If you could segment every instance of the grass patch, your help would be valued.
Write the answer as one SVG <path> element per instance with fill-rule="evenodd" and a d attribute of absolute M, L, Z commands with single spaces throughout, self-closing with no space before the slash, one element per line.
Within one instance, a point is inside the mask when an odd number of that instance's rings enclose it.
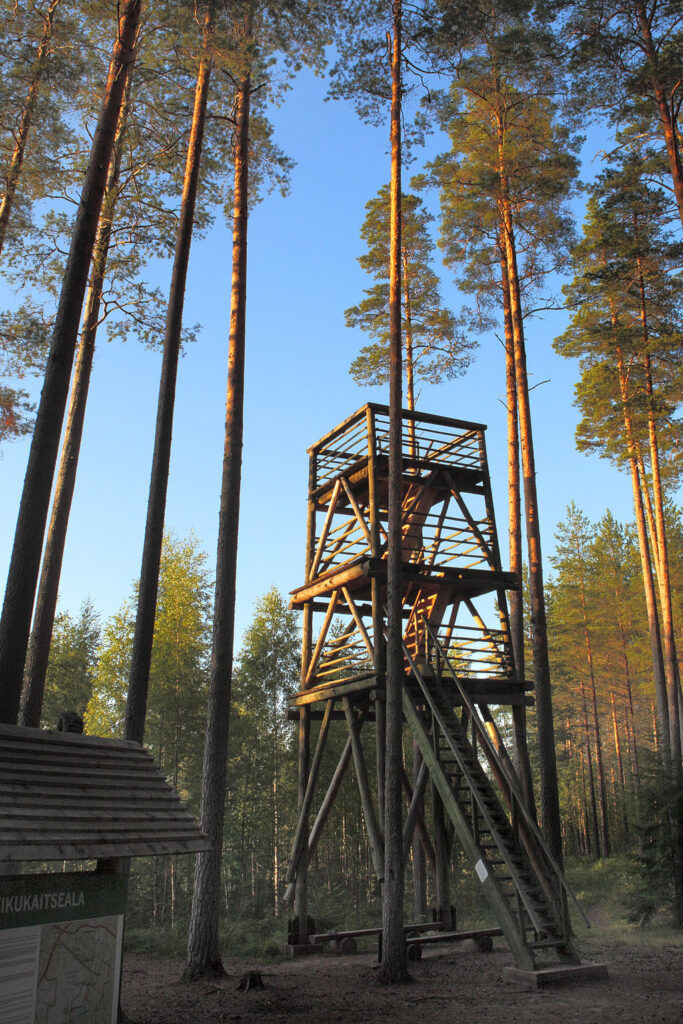
<path fill-rule="evenodd" d="M 579 938 L 621 945 L 659 947 L 666 945 L 683 946 L 683 933 L 671 927 L 670 913 L 665 908 L 646 925 L 629 921 L 630 906 L 637 888 L 641 884 L 634 861 L 626 856 L 618 855 L 602 860 L 593 861 L 579 860 L 568 860 L 565 866 L 567 881 L 591 923 L 591 929 L 587 928 L 580 916 L 570 904 L 573 925 Z"/>
<path fill-rule="evenodd" d="M 647 948 L 683 947 L 683 932 L 671 929 L 669 913 L 664 909 L 646 925 L 633 923 L 628 920 L 630 902 L 640 882 L 634 860 L 624 856 L 615 856 L 604 860 L 590 861 L 575 859 L 566 862 L 567 881 L 593 926 L 589 929 L 570 904 L 573 926 L 580 941 L 599 946 L 612 944 Z M 277 918 L 222 920 L 220 927 L 220 944 L 223 956 L 248 961 L 276 961 L 284 958 L 283 947 L 287 940 L 287 914 Z M 316 932 L 351 930 L 381 925 L 381 906 L 377 897 L 354 908 L 332 893 L 328 898 L 318 899 L 312 909 Z M 161 958 L 185 958 L 187 945 L 187 921 L 176 927 L 125 927 L 125 951 Z M 466 871 L 455 887 L 459 928 L 486 927 L 495 924 L 476 887 L 469 886 Z M 375 950 L 377 941 L 374 937 L 358 941 L 360 949 Z M 406 897 L 405 921 L 412 921 L 412 900 Z"/>
<path fill-rule="evenodd" d="M 173 928 L 166 926 L 158 926 L 149 928 L 133 927 L 126 926 L 124 937 L 124 952 L 151 956 L 157 958 L 170 958 L 185 957 L 187 950 L 187 927 Z"/>

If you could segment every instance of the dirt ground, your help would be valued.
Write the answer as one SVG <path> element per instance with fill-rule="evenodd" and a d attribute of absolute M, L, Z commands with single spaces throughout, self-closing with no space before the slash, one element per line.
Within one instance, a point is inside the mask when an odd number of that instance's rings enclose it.
<path fill-rule="evenodd" d="M 226 978 L 181 986 L 178 981 L 182 968 L 181 961 L 126 955 L 121 996 L 122 1009 L 134 1024 L 342 1024 L 457 1024 L 649 1024 L 683 1024 L 683 946 L 667 946 L 655 948 L 584 943 L 580 952 L 585 959 L 609 964 L 609 979 L 567 983 L 538 991 L 528 991 L 502 978 L 502 967 L 514 963 L 502 940 L 497 940 L 492 954 L 484 954 L 465 949 L 464 945 L 425 949 L 422 961 L 410 965 L 413 983 L 387 988 L 378 984 L 375 953 L 359 953 L 352 956 L 320 955 L 273 963 L 225 960 Z M 261 970 L 264 990 L 238 991 L 238 979 L 250 969 Z"/>

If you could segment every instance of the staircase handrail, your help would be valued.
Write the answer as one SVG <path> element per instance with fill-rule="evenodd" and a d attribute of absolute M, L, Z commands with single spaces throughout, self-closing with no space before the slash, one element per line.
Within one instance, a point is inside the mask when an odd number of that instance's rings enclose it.
<path fill-rule="evenodd" d="M 566 881 L 563 871 L 550 850 L 533 816 L 530 814 L 516 780 L 511 777 L 506 765 L 501 758 L 486 729 L 475 706 L 449 660 L 429 622 L 423 618 L 424 625 L 455 682 L 465 706 L 469 713 L 473 726 L 491 758 L 501 772 L 509 788 L 511 797 L 515 799 L 523 817 L 540 846 L 541 850 L 565 892 L 576 908 L 587 926 L 591 924 Z"/>

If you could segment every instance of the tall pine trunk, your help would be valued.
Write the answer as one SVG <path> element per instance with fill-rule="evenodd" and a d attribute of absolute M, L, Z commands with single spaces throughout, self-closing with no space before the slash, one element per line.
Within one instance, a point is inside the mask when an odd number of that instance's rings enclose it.
<path fill-rule="evenodd" d="M 557 773 L 545 602 L 534 448 L 530 407 L 520 289 L 515 246 L 514 228 L 504 154 L 504 141 L 501 126 L 499 138 L 502 225 L 509 285 L 520 440 L 521 444 L 525 516 L 529 570 L 530 608 L 540 771 L 540 800 L 542 824 L 551 852 L 558 862 L 562 864 L 562 834 L 559 803 L 559 790 Z"/>
<path fill-rule="evenodd" d="M 167 313 L 158 401 L 154 448 L 148 502 L 137 609 L 128 685 L 124 738 L 143 742 L 157 600 L 171 450 L 175 395 L 187 274 L 192 237 L 212 63 L 211 47 L 214 3 L 210 0 L 205 10 L 202 53 L 196 83 L 193 114 L 187 152 L 181 205 Z"/>
<path fill-rule="evenodd" d="M 580 684 L 583 720 L 583 726 L 585 750 L 585 759 L 587 772 L 589 805 L 588 805 L 590 829 L 588 834 L 592 851 L 597 858 L 600 854 L 600 847 L 597 806 L 595 791 L 595 785 L 589 722 L 585 686 L 582 675 L 580 678 Z"/>
<path fill-rule="evenodd" d="M 510 629 L 514 663 L 519 680 L 523 682 L 525 675 L 522 571 L 522 545 L 519 434 L 513 327 L 510 302 L 510 291 L 504 240 L 501 232 L 500 245 L 501 281 L 503 304 L 506 369 L 507 450 L 508 456 L 508 519 L 510 571 L 515 575 L 516 587 L 508 596 Z M 536 805 L 528 752 L 526 710 L 523 705 L 515 705 L 512 709 L 514 750 L 514 763 L 520 779 L 527 806 L 531 814 L 536 818 Z"/>
<path fill-rule="evenodd" d="M 593 717 L 593 729 L 595 745 L 595 752 L 598 781 L 598 791 L 600 815 L 600 852 L 603 857 L 608 857 L 610 853 L 609 830 L 606 789 L 601 737 L 599 719 L 592 644 L 587 618 L 585 597 L 582 584 L 581 591 L 581 599 L 583 616 L 584 634 Z"/>
<path fill-rule="evenodd" d="M 64 553 L 71 507 L 74 492 L 101 306 L 102 295 L 118 191 L 118 183 L 127 116 L 127 99 L 124 99 L 120 115 L 94 251 L 91 276 L 73 379 L 66 427 L 44 553 L 25 670 L 19 720 L 21 725 L 39 727 Z M 127 87 L 128 94 L 131 79 L 129 75 Z"/>
<path fill-rule="evenodd" d="M 680 764 L 681 758 L 681 724 L 679 718 L 679 706 L 680 680 L 675 638 L 667 540 L 664 512 L 663 490 L 661 478 L 658 440 L 654 412 L 654 398 L 650 357 L 645 350 L 643 357 L 648 405 L 648 434 L 655 520 L 655 529 L 653 541 L 657 551 L 657 577 L 660 599 L 664 663 L 667 684 L 671 756 Z"/>
<path fill-rule="evenodd" d="M 15 143 L 5 178 L 5 188 L 0 201 L 0 256 L 3 250 L 9 221 L 19 183 L 25 155 L 39 94 L 40 84 L 48 64 L 52 42 L 55 11 L 61 0 L 50 0 L 44 15 L 43 33 L 36 54 L 31 77 L 18 128 L 14 134 Z"/>
<path fill-rule="evenodd" d="M 382 955 L 379 978 L 382 983 L 394 983 L 407 979 L 407 963 L 403 927 L 403 900 L 404 874 L 402 840 L 402 696 L 404 669 L 402 614 L 402 560 L 401 527 L 402 503 L 402 365 L 401 342 L 401 40 L 402 1 L 392 0 L 393 28 L 391 126 L 391 168 L 390 309 L 390 429 L 388 523 L 387 616 L 386 734 L 384 834 L 385 849 L 382 897 Z"/>
<path fill-rule="evenodd" d="M 411 282 L 408 257 L 404 243 L 401 247 L 402 259 L 403 281 L 405 334 L 406 407 L 413 412 L 415 408 L 414 371 L 414 355 L 412 317 Z M 412 441 L 414 433 L 414 424 L 410 423 Z M 401 231 L 403 235 L 403 222 L 401 218 Z"/>
<path fill-rule="evenodd" d="M 66 265 L 21 499 L 0 625 L 0 722 L 14 724 L 17 718 L 32 613 L 50 498 L 84 298 L 117 125 L 129 71 L 133 61 L 142 0 L 121 0 L 116 35 L 101 110 L 96 128 Z"/>
<path fill-rule="evenodd" d="M 401 217 L 401 233 L 402 239 L 401 252 L 405 331 L 405 339 L 406 407 L 412 412 L 415 408 L 414 375 L 414 358 L 412 316 L 411 283 L 407 250 L 403 240 L 403 221 Z M 416 831 L 412 847 L 412 865 L 414 900 L 414 913 L 416 920 L 420 920 L 426 916 L 426 866 L 424 849 Z M 413 739 L 413 784 L 416 784 L 422 761 L 422 756 L 417 741 Z M 409 435 L 410 455 L 414 454 L 415 446 L 415 424 L 411 421 L 409 425 Z M 420 810 L 425 806 L 422 800 Z"/>
<path fill-rule="evenodd" d="M 672 750 L 667 689 L 658 620 L 654 583 L 645 520 L 637 460 L 637 449 L 628 401 L 628 381 L 621 348 L 616 346 L 617 363 L 623 416 L 626 434 L 633 491 L 649 628 L 656 701 L 656 712 L 655 747 L 659 752 L 667 772 L 673 767 L 674 797 L 667 808 L 671 836 L 674 892 L 673 908 L 675 928 L 683 926 L 683 816 L 680 809 L 680 799 L 676 796 L 680 791 L 681 767 L 680 748 Z M 616 317 L 613 312 L 613 325 L 616 331 Z"/>
<path fill-rule="evenodd" d="M 647 535 L 640 477 L 637 459 L 637 448 L 629 403 L 628 378 L 621 348 L 617 344 L 615 348 L 619 381 L 623 420 L 626 437 L 640 557 L 647 614 L 660 741 L 668 748 L 669 742 L 669 719 L 666 684 L 660 634 L 651 558 Z M 615 334 L 617 327 L 616 317 L 613 312 L 612 317 Z"/>
<path fill-rule="evenodd" d="M 200 822 L 211 843 L 211 850 L 197 855 L 185 979 L 192 980 L 204 975 L 223 975 L 218 930 L 228 736 L 232 676 L 237 556 L 242 456 L 246 295 L 250 96 L 251 78 L 248 70 L 239 84 L 236 107 L 236 126 L 233 228 L 233 250 L 229 358 L 223 474 L 220 504 L 210 681 L 201 795 Z M 251 36 L 251 25 L 248 21 L 245 36 Z"/>
<path fill-rule="evenodd" d="M 660 78 L 657 48 L 652 37 L 650 20 L 643 0 L 635 0 L 635 11 L 638 24 L 644 44 L 648 65 L 648 70 L 656 104 L 671 174 L 674 195 L 680 218 L 683 225 L 683 168 L 677 124 L 674 115 L 675 94 L 669 99 L 666 94 Z"/>

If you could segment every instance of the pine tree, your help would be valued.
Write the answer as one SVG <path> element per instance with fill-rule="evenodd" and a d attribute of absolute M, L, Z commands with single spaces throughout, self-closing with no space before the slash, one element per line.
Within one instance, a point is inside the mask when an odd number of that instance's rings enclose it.
<path fill-rule="evenodd" d="M 50 495 L 83 301 L 118 118 L 125 90 L 127 76 L 133 57 L 142 0 L 125 0 L 119 7 L 115 39 L 102 108 L 95 133 L 61 293 L 21 501 L 0 626 L 0 721 L 14 723 L 17 717 L 30 624 Z"/>
<path fill-rule="evenodd" d="M 66 612 L 60 613 L 56 618 L 54 639 L 46 678 L 45 697 L 42 707 L 42 719 L 45 728 L 54 729 L 60 714 L 67 709 L 83 716 L 92 695 L 100 638 L 100 619 L 90 599 L 84 601 L 76 617 Z"/>
<path fill-rule="evenodd" d="M 455 74 L 449 100 L 442 105 L 441 122 L 452 137 L 453 151 L 432 164 L 432 174 L 442 187 L 443 235 L 451 253 L 460 262 L 469 261 L 470 285 L 487 304 L 497 268 L 503 266 L 499 286 L 506 289 L 503 304 L 510 345 L 509 404 L 512 400 L 512 364 L 521 449 L 529 570 L 533 651 L 541 776 L 541 807 L 543 824 L 554 856 L 561 859 L 561 830 L 559 810 L 536 477 L 524 333 L 524 263 L 533 286 L 550 266 L 555 266 L 563 245 L 552 247 L 570 221 L 566 204 L 576 173 L 576 143 L 569 126 L 559 123 L 552 95 L 560 83 L 552 80 L 557 68 L 545 58 L 547 39 L 543 29 L 530 23 L 528 4 L 515 5 L 514 10 L 492 2 L 482 12 L 476 4 L 449 9 L 437 39 Z M 483 268 L 484 286 L 474 283 Z M 464 205 L 453 201 L 459 192 L 465 200 Z M 518 620 L 512 626 L 519 637 Z M 516 734 L 524 742 L 521 727 Z"/>
<path fill-rule="evenodd" d="M 415 377 L 435 383 L 444 378 L 452 378 L 465 372 L 470 362 L 472 345 L 461 331 L 453 314 L 442 305 L 439 280 L 433 268 L 433 243 L 429 233 L 429 225 L 433 218 L 416 195 L 403 194 L 401 202 L 402 324 L 403 347 L 405 355 L 406 403 L 409 409 L 415 409 Z M 360 233 L 368 249 L 359 259 L 360 266 L 375 278 L 376 283 L 366 293 L 361 303 L 345 311 L 346 326 L 360 328 L 376 340 L 363 348 L 352 364 L 350 371 L 357 383 L 382 384 L 388 382 L 389 348 L 388 300 L 389 296 L 389 187 L 383 186 L 378 195 L 367 203 L 365 220 Z"/>
<path fill-rule="evenodd" d="M 263 102 L 264 92 L 252 83 L 252 75 L 261 71 L 265 73 L 278 52 L 295 67 L 303 59 L 314 61 L 320 57 L 327 21 L 324 9 L 302 3 L 259 5 L 252 0 L 241 0 L 226 9 L 234 48 L 235 107 L 232 270 L 225 437 L 219 519 L 211 664 L 200 817 L 202 827 L 211 840 L 211 850 L 197 856 L 185 980 L 224 973 L 220 957 L 218 926 L 221 884 L 221 857 L 225 808 L 226 767 L 233 664 L 234 624 L 242 462 L 247 266 L 247 226 L 250 201 L 250 134 L 252 93 L 257 87 Z"/>
<path fill-rule="evenodd" d="M 642 470 L 643 460 L 649 461 L 653 483 L 653 528 L 648 542 L 645 533 L 645 506 L 641 513 L 641 548 L 646 589 L 652 587 L 648 553 L 652 553 L 660 586 L 664 653 L 663 668 L 667 677 L 668 709 L 660 696 L 660 729 L 666 729 L 672 751 L 681 749 L 677 705 L 678 681 L 670 590 L 658 438 L 663 427 L 667 436 L 681 432 L 675 414 L 681 393 L 680 349 L 683 338 L 677 325 L 683 302 L 683 286 L 672 271 L 680 257 L 680 247 L 667 231 L 668 212 L 665 195 L 645 182 L 646 168 L 637 157 L 627 156 L 602 174 L 592 188 L 583 240 L 575 255 L 577 275 L 567 294 L 575 308 L 570 329 L 555 343 L 559 352 L 581 357 L 582 378 L 577 388 L 578 404 L 584 415 L 578 429 L 579 445 L 631 466 L 636 508 L 651 501 Z M 659 640 L 654 597 L 648 596 L 657 686 Z"/>
<path fill-rule="evenodd" d="M 683 225 L 683 160 L 681 146 L 680 112 L 681 108 L 680 85 L 683 68 L 683 16 L 678 3 L 655 0 L 563 0 L 553 6 L 561 13 L 563 35 L 569 50 L 576 76 L 577 90 L 585 110 L 604 110 L 638 149 L 650 143 L 665 154 L 677 209 Z"/>
<path fill-rule="evenodd" d="M 188 143 L 181 205 L 167 315 L 158 403 L 154 452 L 152 466 L 135 629 L 128 691 L 125 738 L 143 742 L 147 697 L 152 651 L 152 627 L 155 616 L 162 546 L 168 475 L 169 471 L 176 382 L 182 332 L 182 322 L 186 282 L 193 228 L 213 57 L 212 52 L 215 6 L 213 0 L 208 1 L 202 11 L 202 48 L 197 75 L 192 120 Z"/>
<path fill-rule="evenodd" d="M 642 473 L 642 441 L 649 438 L 650 459 L 657 459 L 657 448 L 652 443 L 652 432 L 656 434 L 655 395 L 658 415 L 671 423 L 677 382 L 676 368 L 672 379 L 669 364 L 680 343 L 680 336 L 671 328 L 670 311 L 681 304 L 681 285 L 664 267 L 670 266 L 671 248 L 651 212 L 658 207 L 657 195 L 642 182 L 638 183 L 637 164 L 629 158 L 623 167 L 609 169 L 594 185 L 583 238 L 575 257 L 577 275 L 566 291 L 574 310 L 571 326 L 555 344 L 562 354 L 581 357 L 582 380 L 577 390 L 585 418 L 580 430 L 601 453 L 627 462 L 631 476 L 647 609 L 657 707 L 658 736 L 665 762 L 671 766 L 673 793 L 680 788 L 681 765 L 680 730 L 680 689 L 670 606 L 665 595 L 662 611 L 665 645 L 662 641 L 653 570 L 663 538 L 653 515 L 653 536 L 648 540 L 643 496 L 647 482 Z M 674 852 L 675 921 L 683 923 L 683 856 Z M 682 850 L 683 819 L 674 801 L 670 818 L 674 851 Z M 661 370 L 661 389 L 655 390 L 656 369 Z M 644 203 L 651 216 L 643 219 Z M 644 272 L 649 267 L 647 289 Z"/>
<path fill-rule="evenodd" d="M 600 815 L 600 854 L 604 857 L 609 856 L 610 848 L 606 779 L 597 692 L 596 667 L 596 645 L 594 637 L 594 624 L 589 591 L 591 587 L 592 562 L 590 549 L 592 533 L 591 524 L 573 503 L 568 507 L 565 521 L 559 524 L 556 534 L 557 545 L 551 562 L 567 591 L 571 605 L 570 618 L 565 614 L 564 627 L 582 635 L 582 651 L 587 687 L 581 682 L 584 719 L 587 726 L 588 715 L 586 703 L 590 704 L 592 719 L 591 729 L 596 762 L 598 802 Z"/>

